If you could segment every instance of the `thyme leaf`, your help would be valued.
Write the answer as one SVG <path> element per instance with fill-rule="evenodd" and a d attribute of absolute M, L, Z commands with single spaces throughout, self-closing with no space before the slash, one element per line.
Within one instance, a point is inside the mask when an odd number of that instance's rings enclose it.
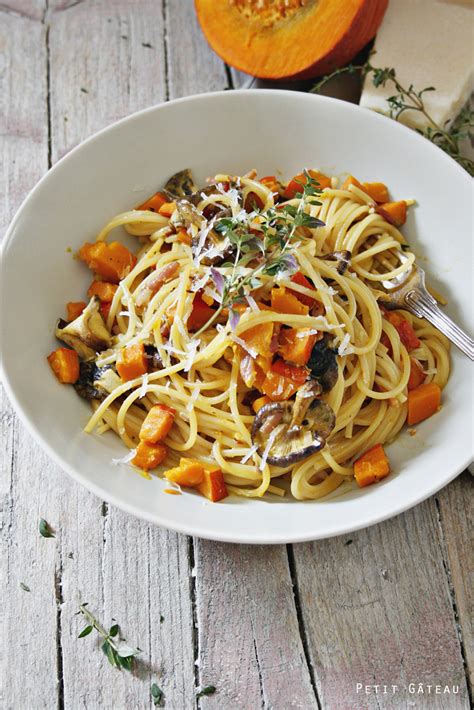
<path fill-rule="evenodd" d="M 42 537 L 47 538 L 54 538 L 55 536 L 50 526 L 45 519 L 41 518 L 39 524 L 39 532 Z"/>
<path fill-rule="evenodd" d="M 216 691 L 216 687 L 212 685 L 210 685 L 203 688 L 197 693 L 196 698 L 198 699 L 204 696 L 206 696 L 213 695 Z"/>
<path fill-rule="evenodd" d="M 153 683 L 150 690 L 154 706 L 161 706 L 163 698 L 164 698 L 164 694 L 160 687 L 155 683 Z"/>
<path fill-rule="evenodd" d="M 119 669 L 132 670 L 135 657 L 141 652 L 139 648 L 133 648 L 127 645 L 120 636 L 120 629 L 117 623 L 113 624 L 107 633 L 105 629 L 91 612 L 87 608 L 87 603 L 83 603 L 79 607 L 77 614 L 82 614 L 88 623 L 83 630 L 79 633 L 78 638 L 83 638 L 87 636 L 95 629 L 102 638 L 103 642 L 101 648 L 111 665 Z"/>
<path fill-rule="evenodd" d="M 418 90 L 411 84 L 407 87 L 401 84 L 398 79 L 394 68 L 387 67 L 383 68 L 373 66 L 369 59 L 363 64 L 357 65 L 351 64 L 336 70 L 319 81 L 311 91 L 318 94 L 326 83 L 338 75 L 360 73 L 362 78 L 371 74 L 372 82 L 375 88 L 393 85 L 396 92 L 387 99 L 389 117 L 398 121 L 403 114 L 408 111 L 416 111 L 424 116 L 428 124 L 426 128 L 416 128 L 417 132 L 436 145 L 449 155 L 457 162 L 472 176 L 474 175 L 474 161 L 461 155 L 461 141 L 466 138 L 472 139 L 474 135 L 474 111 L 467 104 L 462 110 L 458 116 L 452 123 L 438 124 L 427 111 L 424 100 L 424 94 L 435 91 L 435 87 L 431 86 Z"/>

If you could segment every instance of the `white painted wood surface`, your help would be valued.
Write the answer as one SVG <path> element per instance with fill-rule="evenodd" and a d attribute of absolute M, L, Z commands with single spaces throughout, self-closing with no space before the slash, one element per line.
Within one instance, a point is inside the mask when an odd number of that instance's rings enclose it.
<path fill-rule="evenodd" d="M 38 448 L 2 397 L 1 556 L 2 571 L 0 707 L 14 709 L 151 708 L 150 684 L 155 681 L 165 692 L 165 707 L 180 710 L 197 707 L 236 710 L 303 708 L 466 708 L 473 663 L 469 533 L 472 528 L 472 478 L 466 474 L 423 505 L 389 522 L 343 538 L 291 547 L 252 547 L 217 544 L 176 535 L 134 519 L 102 503 L 65 476 Z M 90 134 L 126 114 L 165 99 L 245 84 L 247 77 L 228 70 L 209 49 L 200 33 L 190 0 L 3 0 L 0 4 L 0 189 L 4 197 L 0 218 L 2 233 L 26 193 L 53 163 Z M 74 613 L 84 600 L 106 625 L 116 617 L 129 643 L 142 648 L 141 660 L 133 675 L 110 668 L 94 637 L 76 639 L 83 622 Z M 357 684 L 400 686 L 395 695 L 357 692 Z M 44 516 L 56 530 L 55 540 L 38 536 L 38 520 Z M 213 683 L 217 694 L 196 700 L 197 688 Z M 435 685 L 459 686 L 457 695 L 435 695 Z M 409 693 L 410 683 L 424 683 L 424 693 Z"/>

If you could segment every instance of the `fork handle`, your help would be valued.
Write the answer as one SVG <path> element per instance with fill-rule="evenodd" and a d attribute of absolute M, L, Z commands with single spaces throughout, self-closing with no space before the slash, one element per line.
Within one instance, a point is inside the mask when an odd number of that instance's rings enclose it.
<path fill-rule="evenodd" d="M 434 298 L 427 292 L 423 292 L 417 289 L 413 289 L 405 295 L 405 301 L 408 309 L 415 315 L 419 317 L 423 317 L 427 320 L 439 330 L 464 353 L 472 360 L 474 360 L 474 340 L 470 337 L 439 308 Z"/>

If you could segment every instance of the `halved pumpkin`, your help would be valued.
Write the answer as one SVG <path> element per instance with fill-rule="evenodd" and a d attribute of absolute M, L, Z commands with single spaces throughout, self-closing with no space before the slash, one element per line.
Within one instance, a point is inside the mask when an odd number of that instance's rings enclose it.
<path fill-rule="evenodd" d="M 302 79 L 323 75 L 349 62 L 374 36 L 382 20 L 389 0 L 195 0 L 196 11 L 203 31 L 211 47 L 225 62 L 240 70 L 257 77 L 273 79 Z"/>

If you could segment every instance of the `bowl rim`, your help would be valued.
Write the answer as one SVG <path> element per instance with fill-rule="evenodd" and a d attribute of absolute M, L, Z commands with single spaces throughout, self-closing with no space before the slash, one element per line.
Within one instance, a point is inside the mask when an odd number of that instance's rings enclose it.
<path fill-rule="evenodd" d="M 218 533 L 204 529 L 199 525 L 176 520 L 163 522 L 158 514 L 145 511 L 107 490 L 103 486 L 86 479 L 53 448 L 40 434 L 33 419 L 21 406 L 4 363 L 2 347 L 0 343 L 0 377 L 15 411 L 30 434 L 60 469 L 99 498 L 133 516 L 167 529 L 180 533 L 216 541 L 243 544 L 287 544 L 324 539 L 346 534 L 370 527 L 396 516 L 414 507 L 439 491 L 461 473 L 472 461 L 472 453 L 441 482 L 435 483 L 407 502 L 402 501 L 371 517 L 369 522 L 340 524 L 337 531 L 322 529 L 314 532 L 280 535 L 267 534 L 256 537 L 253 533 L 249 535 L 242 531 L 237 536 Z M 365 111 L 372 121 L 379 121 L 387 125 L 390 121 L 392 131 L 399 131 L 401 135 L 410 135 L 410 140 L 429 145 L 428 149 L 436 152 L 438 156 L 458 172 L 462 179 L 469 180 L 469 175 L 456 161 L 435 145 L 409 127 L 381 113 L 338 99 L 321 95 L 282 89 L 241 89 L 204 92 L 159 103 L 129 114 L 94 133 L 62 156 L 40 179 L 27 194 L 13 216 L 1 244 L 0 253 L 1 266 L 3 270 L 5 249 L 12 240 L 16 225 L 24 210 L 51 175 L 85 146 L 100 140 L 103 134 L 112 132 L 142 116 L 160 110 L 165 110 L 171 105 L 218 100 L 227 97 L 256 95 L 265 96 L 279 96 L 291 101 L 296 95 L 299 99 L 345 106 L 345 110 L 358 112 Z M 0 297 L 3 291 L 0 287 Z"/>

